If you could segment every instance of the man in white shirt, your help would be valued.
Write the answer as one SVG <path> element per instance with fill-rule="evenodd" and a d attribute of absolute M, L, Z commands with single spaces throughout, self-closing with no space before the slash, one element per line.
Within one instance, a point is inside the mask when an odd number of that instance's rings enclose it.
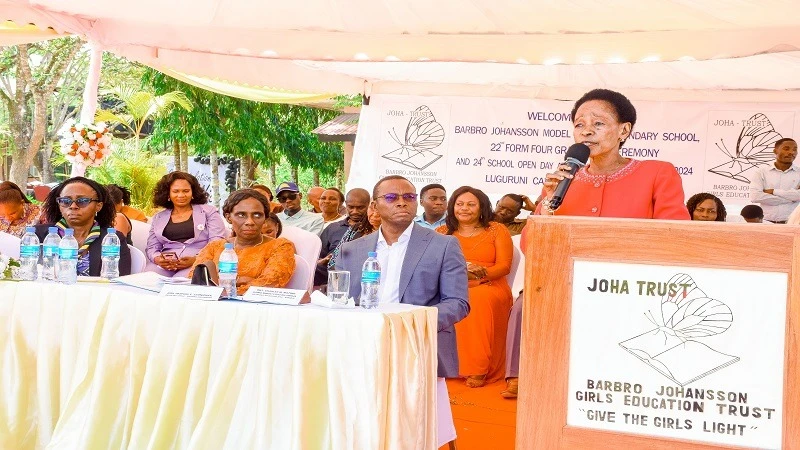
<path fill-rule="evenodd" d="M 790 138 L 783 138 L 775 142 L 774 151 L 776 158 L 773 164 L 759 168 L 753 175 L 750 185 L 750 196 L 751 202 L 760 204 L 764 212 L 764 219 L 774 223 L 785 224 L 790 215 L 800 203 L 800 167 L 794 166 L 793 163 L 797 155 L 797 142 Z"/>
<path fill-rule="evenodd" d="M 458 377 L 458 365 L 454 324 L 464 318 L 469 311 L 466 262 L 458 242 L 453 236 L 443 235 L 415 224 L 414 219 L 418 204 L 414 185 L 404 178 L 397 176 L 388 176 L 379 181 L 373 190 L 373 206 L 381 217 L 381 227 L 375 232 L 342 245 L 341 253 L 336 263 L 337 270 L 348 270 L 351 274 L 350 295 L 358 300 L 361 290 L 361 269 L 368 252 L 376 251 L 381 266 L 380 303 L 404 303 L 436 307 L 438 312 L 439 377 Z"/>
<path fill-rule="evenodd" d="M 284 207 L 284 211 L 278 214 L 283 226 L 292 226 L 320 235 L 324 226 L 324 221 L 321 215 L 302 210 L 301 202 L 302 196 L 296 183 L 292 182 L 283 182 L 278 187 L 276 191 L 276 198 L 280 204 Z"/>
<path fill-rule="evenodd" d="M 403 303 L 434 307 L 438 309 L 438 352 L 437 408 L 438 412 L 437 434 L 439 446 L 454 439 L 455 432 L 444 378 L 458 377 L 458 358 L 454 325 L 468 314 L 469 310 L 466 262 L 459 244 L 455 237 L 437 233 L 414 223 L 415 215 L 418 206 L 416 190 L 412 183 L 400 176 L 389 176 L 380 180 L 373 189 L 373 206 L 381 218 L 381 225 L 376 232 L 342 245 L 340 255 L 336 262 L 336 269 L 350 271 L 350 295 L 357 299 L 361 291 L 361 269 L 368 253 L 376 250 L 381 268 L 380 289 L 380 303 Z"/>
<path fill-rule="evenodd" d="M 423 208 L 423 213 L 416 217 L 415 223 L 426 228 L 435 229 L 446 223 L 447 199 L 445 187 L 440 184 L 430 184 L 423 187 L 420 192 L 420 203 Z"/>

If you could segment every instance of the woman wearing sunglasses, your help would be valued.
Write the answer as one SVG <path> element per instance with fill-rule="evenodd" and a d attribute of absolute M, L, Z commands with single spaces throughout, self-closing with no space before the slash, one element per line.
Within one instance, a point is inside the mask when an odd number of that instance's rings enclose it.
<path fill-rule="evenodd" d="M 215 207 L 207 204 L 209 196 L 194 176 L 188 173 L 176 171 L 165 175 L 156 185 L 153 197 L 154 206 L 166 208 L 153 216 L 146 251 L 148 262 L 145 271 L 153 271 L 165 276 L 186 276 L 192 266 L 199 251 L 212 241 L 225 238 L 226 230 L 221 216 Z"/>
<path fill-rule="evenodd" d="M 102 241 L 107 233 L 108 228 L 113 227 L 116 211 L 106 189 L 95 181 L 82 177 L 73 177 L 61 183 L 49 193 L 42 206 L 42 217 L 46 224 L 37 226 L 35 231 L 41 242 L 47 236 L 49 227 L 56 227 L 60 236 L 64 237 L 64 229 L 71 228 L 79 245 L 77 271 L 78 276 L 100 276 Z M 120 242 L 120 256 L 119 267 L 120 275 L 127 275 L 131 273 L 131 265 L 130 252 L 124 235 L 117 231 Z"/>

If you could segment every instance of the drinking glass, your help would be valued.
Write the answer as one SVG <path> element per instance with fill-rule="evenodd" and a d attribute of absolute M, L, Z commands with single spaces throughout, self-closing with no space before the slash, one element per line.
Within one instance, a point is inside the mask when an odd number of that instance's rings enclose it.
<path fill-rule="evenodd" d="M 328 272 L 327 297 L 333 302 L 339 304 L 346 304 L 349 297 L 350 279 L 350 271 L 342 271 L 332 270 Z"/>

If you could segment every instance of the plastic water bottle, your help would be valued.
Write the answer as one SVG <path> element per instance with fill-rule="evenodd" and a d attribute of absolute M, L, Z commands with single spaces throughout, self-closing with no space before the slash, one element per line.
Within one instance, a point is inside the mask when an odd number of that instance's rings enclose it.
<path fill-rule="evenodd" d="M 48 227 L 48 234 L 44 239 L 42 248 L 43 256 L 43 266 L 42 277 L 43 279 L 52 281 L 57 280 L 57 269 L 59 246 L 61 239 L 58 233 L 58 227 Z"/>
<path fill-rule="evenodd" d="M 40 242 L 38 237 L 35 233 L 35 227 L 26 227 L 26 231 L 21 240 L 20 247 L 20 266 L 19 275 L 21 279 L 31 281 L 36 280 L 38 272 L 38 263 L 40 251 Z"/>
<path fill-rule="evenodd" d="M 361 292 L 359 300 L 359 304 L 361 308 L 372 309 L 377 307 L 379 303 L 379 291 L 381 271 L 380 265 L 378 261 L 376 252 L 369 252 L 368 257 L 362 267 L 361 288 Z"/>
<path fill-rule="evenodd" d="M 238 257 L 234 250 L 232 243 L 226 243 L 224 251 L 221 253 L 218 266 L 219 282 L 219 286 L 224 288 L 223 296 L 230 298 L 237 298 L 237 288 L 236 284 L 238 272 Z"/>
<path fill-rule="evenodd" d="M 102 240 L 101 256 L 102 262 L 101 273 L 101 277 L 106 279 L 119 278 L 120 240 L 116 233 L 115 228 L 108 228 L 106 236 Z"/>
<path fill-rule="evenodd" d="M 78 243 L 74 236 L 74 230 L 70 228 L 66 228 L 64 236 L 59 244 L 58 261 L 58 277 L 59 281 L 68 284 L 75 284 L 77 280 Z"/>

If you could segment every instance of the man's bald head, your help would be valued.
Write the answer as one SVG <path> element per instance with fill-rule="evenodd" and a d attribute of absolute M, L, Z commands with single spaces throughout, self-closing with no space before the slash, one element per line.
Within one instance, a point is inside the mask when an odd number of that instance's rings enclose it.
<path fill-rule="evenodd" d="M 322 194 L 325 190 L 324 188 L 318 186 L 314 186 L 309 189 L 306 197 L 308 202 L 312 205 L 314 209 L 317 213 L 321 212 L 319 205 L 319 201 Z"/>
<path fill-rule="evenodd" d="M 348 191 L 346 198 L 346 203 L 349 222 L 352 224 L 358 223 L 365 217 L 371 198 L 369 193 L 367 190 L 360 188 L 355 188 Z"/>

